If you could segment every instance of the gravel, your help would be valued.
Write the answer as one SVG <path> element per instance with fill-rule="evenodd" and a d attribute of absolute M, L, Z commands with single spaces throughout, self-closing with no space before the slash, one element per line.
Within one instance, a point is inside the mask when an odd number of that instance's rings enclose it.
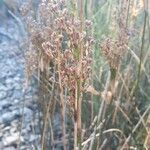
<path fill-rule="evenodd" d="M 16 38 L 9 39 L 0 34 L 0 90 L 0 150 L 16 150 L 17 144 L 20 138 L 20 150 L 34 150 L 33 144 L 38 146 L 40 150 L 40 132 L 33 133 L 33 129 L 39 129 L 39 124 L 34 124 L 34 119 L 39 120 L 37 113 L 39 112 L 38 109 L 39 109 L 36 103 L 36 96 L 34 96 L 36 91 L 36 84 L 29 87 L 27 95 L 25 95 L 23 91 L 25 79 L 24 70 L 25 59 L 23 55 L 16 42 L 20 40 L 20 36 L 18 31 L 16 31 L 17 25 L 13 19 L 9 18 L 10 19 L 6 20 L 7 25 L 3 24 L 0 28 L 0 32 L 6 32 L 7 35 L 10 35 Z M 26 98 L 27 96 L 27 106 L 26 103 Z M 21 127 L 23 132 L 21 132 Z"/>

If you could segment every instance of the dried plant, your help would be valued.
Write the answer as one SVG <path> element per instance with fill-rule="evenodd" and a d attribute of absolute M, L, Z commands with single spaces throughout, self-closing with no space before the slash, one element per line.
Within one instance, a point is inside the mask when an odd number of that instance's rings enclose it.
<path fill-rule="evenodd" d="M 24 19 L 28 33 L 28 39 L 26 49 L 26 74 L 28 80 L 33 74 L 38 79 L 39 85 L 39 99 L 43 112 L 43 117 L 42 149 L 46 149 L 50 147 L 54 148 L 57 139 L 55 137 L 53 122 L 56 112 L 60 112 L 62 132 L 61 141 L 64 149 L 98 149 L 127 149 L 131 148 L 129 142 L 134 143 L 133 134 L 137 134 L 137 130 L 142 122 L 147 132 L 144 146 L 148 148 L 149 130 L 145 124 L 144 120 L 150 108 L 142 110 L 143 114 L 134 110 L 139 106 L 137 101 L 140 88 L 140 79 L 142 75 L 149 79 L 145 66 L 148 59 L 148 51 L 145 56 L 143 54 L 146 25 L 146 17 L 145 17 L 142 35 L 142 44 L 141 49 L 138 54 L 134 51 L 134 47 L 132 43 L 134 39 L 134 35 L 139 33 L 134 29 L 137 16 L 144 4 L 140 0 L 140 5 L 137 5 L 137 1 L 127 0 L 103 2 L 94 1 L 90 0 L 89 5 L 81 0 L 77 2 L 73 0 L 68 2 L 64 0 L 57 1 L 53 0 L 42 0 L 35 9 L 31 1 L 24 3 L 20 9 Z M 99 18 L 104 18 L 102 10 L 108 8 L 106 20 L 106 30 L 102 31 L 104 28 L 101 23 L 102 30 L 99 26 Z M 100 9 L 94 12 L 98 6 L 102 5 Z M 104 65 L 103 57 L 108 63 Z M 101 43 L 99 49 L 99 38 Z M 134 69 L 137 69 L 138 75 Z M 91 17 L 91 20 L 86 19 Z M 91 118 L 87 120 L 84 118 Z M 88 14 L 87 10 L 90 10 Z M 100 67 L 98 62 L 100 62 Z"/>
<path fill-rule="evenodd" d="M 78 143 L 81 143 L 81 136 L 82 128 L 81 121 L 82 97 L 84 90 L 85 83 L 88 82 L 91 73 L 92 51 L 92 47 L 94 43 L 94 39 L 89 35 L 89 30 L 91 29 L 92 23 L 91 21 L 81 19 L 70 14 L 67 9 L 64 1 L 56 2 L 48 2 L 44 1 L 40 3 L 37 14 L 33 14 L 32 13 L 30 17 L 26 9 L 26 5 L 21 6 L 21 10 L 24 14 L 28 14 L 26 18 L 27 22 L 27 30 L 28 28 L 30 47 L 33 49 L 28 52 L 31 57 L 27 57 L 28 62 L 27 70 L 27 74 L 30 75 L 37 69 L 40 74 L 45 73 L 49 83 L 54 82 L 59 88 L 58 92 L 59 92 L 60 103 L 62 123 L 64 149 L 66 149 L 66 125 L 65 121 L 66 113 L 66 107 L 70 112 L 74 120 L 74 141 L 75 139 L 74 149 L 79 146 Z M 32 54 L 34 48 L 36 51 L 33 52 L 37 55 Z M 65 97 L 65 90 L 67 93 Z M 55 69 L 55 72 L 51 71 Z M 36 19 L 34 18 L 36 15 Z"/>

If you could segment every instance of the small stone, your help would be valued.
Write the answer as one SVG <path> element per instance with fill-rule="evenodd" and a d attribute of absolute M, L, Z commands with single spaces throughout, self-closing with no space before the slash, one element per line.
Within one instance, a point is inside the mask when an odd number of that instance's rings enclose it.
<path fill-rule="evenodd" d="M 22 85 L 16 82 L 17 83 L 13 83 L 15 84 L 13 85 L 15 90 L 21 90 L 22 89 Z"/>
<path fill-rule="evenodd" d="M 13 78 L 7 78 L 5 82 L 7 84 L 13 84 L 14 80 L 13 82 Z"/>
<path fill-rule="evenodd" d="M 26 107 L 24 109 L 24 115 L 25 119 L 24 117 L 25 121 L 31 121 L 33 117 L 33 111 L 30 109 Z"/>
<path fill-rule="evenodd" d="M 34 134 L 30 135 L 30 142 L 32 142 L 38 139 L 38 136 L 36 135 L 32 135 Z"/>
<path fill-rule="evenodd" d="M 21 90 L 15 90 L 13 94 L 13 98 L 18 99 L 22 98 L 23 96 L 23 94 Z"/>
<path fill-rule="evenodd" d="M 0 124 L 0 130 L 2 130 L 3 129 L 5 125 L 4 124 Z"/>
<path fill-rule="evenodd" d="M 4 128 L 3 131 L 6 131 L 12 129 L 10 128 L 12 127 L 8 126 Z"/>
<path fill-rule="evenodd" d="M 17 130 L 17 127 L 12 127 L 11 125 L 10 134 L 14 134 Z"/>
<path fill-rule="evenodd" d="M 7 92 L 5 91 L 0 91 L 0 100 L 6 98 L 7 94 Z"/>
<path fill-rule="evenodd" d="M 13 105 L 10 103 L 5 99 L 1 101 L 1 105 L 2 109 L 6 109 L 10 107 L 11 106 Z"/>
<path fill-rule="evenodd" d="M 8 90 L 7 87 L 0 83 L 0 91 L 7 91 Z"/>
<path fill-rule="evenodd" d="M 12 97 L 13 91 L 13 89 L 12 89 L 8 91 L 7 94 L 7 98 L 8 98 Z"/>
<path fill-rule="evenodd" d="M 32 147 L 34 146 L 29 146 L 25 145 L 27 146 L 24 145 L 20 147 L 20 150 L 29 150 L 34 149 Z M 39 150 L 38 148 L 37 150 Z"/>
<path fill-rule="evenodd" d="M 4 137 L 3 136 L 2 130 L 0 133 L 0 138 Z"/>
<path fill-rule="evenodd" d="M 15 143 L 19 140 L 19 133 L 15 133 L 11 136 L 9 136 L 4 139 L 3 138 L 3 142 L 5 146 Z"/>
<path fill-rule="evenodd" d="M 35 132 L 35 134 L 41 134 L 41 130 L 39 126 L 37 124 L 34 128 Z"/>
<path fill-rule="evenodd" d="M 1 140 L 0 142 L 0 149 L 3 150 L 4 146 L 3 142 Z"/>
<path fill-rule="evenodd" d="M 8 147 L 7 147 L 2 150 L 15 150 L 17 149 L 12 146 Z"/>
<path fill-rule="evenodd" d="M 14 120 L 11 122 L 11 126 L 16 127 L 18 124 L 18 120 Z"/>
<path fill-rule="evenodd" d="M 19 82 L 21 81 L 21 78 L 17 76 L 15 78 L 14 76 L 14 81 Z"/>
<path fill-rule="evenodd" d="M 28 132 L 26 128 L 22 129 L 22 134 L 23 136 L 27 134 L 27 132 Z"/>
<path fill-rule="evenodd" d="M 10 135 L 9 131 L 5 131 L 3 134 L 3 138 L 9 137 Z"/>
<path fill-rule="evenodd" d="M 8 112 L 2 115 L 1 117 L 3 122 L 5 123 L 9 123 L 13 120 L 19 116 L 19 112 L 15 110 L 11 112 Z"/>
<path fill-rule="evenodd" d="M 16 104 L 20 102 L 19 101 L 18 99 L 14 99 L 14 103 Z"/>

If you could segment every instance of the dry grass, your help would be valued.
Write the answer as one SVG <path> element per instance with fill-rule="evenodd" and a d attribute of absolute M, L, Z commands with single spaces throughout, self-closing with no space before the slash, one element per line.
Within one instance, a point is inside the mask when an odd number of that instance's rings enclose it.
<path fill-rule="evenodd" d="M 39 84 L 39 99 L 43 112 L 43 116 L 42 149 L 54 148 L 56 141 L 53 131 L 53 122 L 56 112 L 59 112 L 61 116 L 62 135 L 61 140 L 64 150 L 73 148 L 74 149 L 98 149 L 104 150 L 109 149 L 148 149 L 149 145 L 149 124 L 147 119 L 149 115 L 149 103 L 150 97 L 149 93 L 150 75 L 149 69 L 150 65 L 149 60 L 150 49 L 149 47 L 150 41 L 149 32 L 150 28 L 149 23 L 148 0 L 142 1 L 138 0 L 120 1 L 115 1 L 109 0 L 109 2 L 98 1 L 94 0 L 86 1 L 79 0 L 78 2 L 72 0 L 71 2 L 59 1 L 49 1 L 47 0 L 40 3 L 36 11 L 32 7 L 31 3 L 22 6 L 21 11 L 24 16 L 28 33 L 27 62 L 26 72 L 28 81 L 32 75 L 37 77 Z M 29 4 L 31 10 L 26 9 Z M 101 6 L 99 9 L 97 6 Z"/>

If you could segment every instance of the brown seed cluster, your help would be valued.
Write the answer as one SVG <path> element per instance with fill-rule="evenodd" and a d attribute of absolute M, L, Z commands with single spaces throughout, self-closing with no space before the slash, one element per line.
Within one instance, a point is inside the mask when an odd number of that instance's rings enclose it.
<path fill-rule="evenodd" d="M 106 58 L 109 63 L 110 67 L 114 69 L 117 69 L 120 63 L 122 57 L 126 50 L 126 46 L 128 45 L 129 37 L 129 35 L 127 27 L 127 19 L 126 19 L 128 14 L 127 7 L 128 4 L 127 1 L 122 1 L 122 0 L 119 2 L 121 7 L 120 9 L 116 8 L 116 12 L 117 12 L 116 16 L 115 16 L 117 20 L 117 25 L 118 29 L 116 37 L 116 39 L 110 38 L 108 38 L 104 39 L 100 45 L 102 52 Z"/>
<path fill-rule="evenodd" d="M 108 38 L 104 40 L 101 45 L 102 52 L 106 58 L 109 63 L 111 68 L 116 69 L 117 69 L 119 64 L 120 64 L 120 61 L 125 51 L 126 45 L 122 43 L 119 42 L 121 41 L 115 41 L 110 38 Z"/>
<path fill-rule="evenodd" d="M 71 15 L 68 11 L 64 1 L 52 2 L 42 1 L 38 9 L 37 15 L 35 20 L 35 14 L 30 14 L 32 15 L 26 17 L 26 22 L 30 40 L 30 45 L 37 51 L 38 67 L 42 72 L 46 70 L 50 71 L 49 67 L 56 67 L 55 78 L 52 82 L 60 83 L 59 82 L 58 74 L 60 73 L 61 79 L 61 86 L 69 91 L 67 96 L 68 98 L 68 103 L 72 107 L 74 106 L 75 88 L 75 84 L 81 77 L 84 82 L 89 78 L 91 73 L 92 51 L 94 41 L 93 37 L 90 36 L 89 31 L 91 30 L 92 22 L 89 20 L 82 22 L 78 18 Z M 53 78 L 48 71 L 49 79 Z M 81 49 L 83 54 L 82 59 L 81 56 Z M 50 62 L 54 63 L 50 66 Z M 82 25 L 82 30 L 80 29 Z"/>

